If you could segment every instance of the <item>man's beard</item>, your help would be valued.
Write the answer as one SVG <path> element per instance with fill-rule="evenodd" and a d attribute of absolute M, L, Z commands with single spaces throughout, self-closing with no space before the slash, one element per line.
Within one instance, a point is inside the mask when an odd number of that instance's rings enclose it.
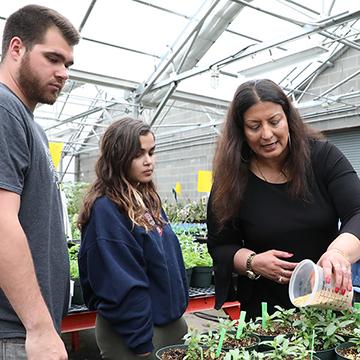
<path fill-rule="evenodd" d="M 35 103 L 39 103 L 48 104 L 52 105 L 57 99 L 58 93 L 46 92 L 40 82 L 40 79 L 36 77 L 35 72 L 31 68 L 29 55 L 26 53 L 22 60 L 21 65 L 19 70 L 18 81 L 21 90 L 27 99 Z"/>

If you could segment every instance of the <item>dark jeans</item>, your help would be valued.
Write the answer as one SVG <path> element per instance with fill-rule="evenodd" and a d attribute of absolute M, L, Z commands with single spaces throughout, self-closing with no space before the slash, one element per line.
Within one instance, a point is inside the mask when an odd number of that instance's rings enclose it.
<path fill-rule="evenodd" d="M 25 348 L 25 339 L 23 338 L 9 338 L 5 339 L 0 339 L 0 360 L 26 360 L 27 358 Z"/>
<path fill-rule="evenodd" d="M 158 349 L 165 346 L 174 344 L 183 343 L 182 337 L 187 333 L 187 325 L 184 319 L 182 318 L 164 326 L 155 326 L 154 329 L 153 341 L 154 349 L 152 353 L 145 357 L 139 357 L 126 347 L 121 336 L 114 332 L 109 322 L 99 315 L 97 315 L 96 322 L 96 327 L 95 331 L 97 344 L 100 350 L 102 360 L 156 360 L 155 354 Z"/>

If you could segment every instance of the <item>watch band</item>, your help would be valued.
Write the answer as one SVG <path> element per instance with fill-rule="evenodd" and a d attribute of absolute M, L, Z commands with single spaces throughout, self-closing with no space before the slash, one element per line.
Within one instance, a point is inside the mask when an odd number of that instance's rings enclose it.
<path fill-rule="evenodd" d="M 246 270 L 251 271 L 253 271 L 252 268 L 251 264 L 253 259 L 256 254 L 254 251 L 253 253 L 251 253 L 248 257 L 246 261 Z"/>
<path fill-rule="evenodd" d="M 256 275 L 252 268 L 252 262 L 253 258 L 257 255 L 255 252 L 252 252 L 248 257 L 246 261 L 246 274 L 249 278 L 253 280 L 257 280 L 261 276 L 257 274 Z"/>

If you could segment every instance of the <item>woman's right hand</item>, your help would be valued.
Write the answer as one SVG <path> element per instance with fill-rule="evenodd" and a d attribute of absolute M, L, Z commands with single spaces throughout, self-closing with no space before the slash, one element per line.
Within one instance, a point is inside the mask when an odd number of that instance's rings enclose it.
<path fill-rule="evenodd" d="M 265 252 L 257 254 L 252 261 L 252 267 L 255 273 L 281 284 L 288 284 L 292 273 L 297 264 L 297 263 L 285 261 L 293 256 L 291 253 L 278 250 L 270 250 Z"/>
<path fill-rule="evenodd" d="M 137 354 L 138 357 L 145 357 L 150 355 L 152 353 L 150 352 L 142 354 Z"/>

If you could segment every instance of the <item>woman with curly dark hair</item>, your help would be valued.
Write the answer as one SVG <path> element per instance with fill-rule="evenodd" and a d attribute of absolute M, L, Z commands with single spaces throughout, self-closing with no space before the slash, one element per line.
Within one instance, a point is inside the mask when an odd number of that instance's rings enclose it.
<path fill-rule="evenodd" d="M 299 261 L 309 258 L 323 267 L 326 281 L 330 284 L 331 276 L 335 279 L 335 291 L 344 294 L 352 290 L 351 275 L 351 264 L 360 259 L 360 182 L 356 173 L 344 155 L 334 146 L 304 124 L 297 110 L 279 86 L 270 80 L 264 79 L 245 82 L 239 86 L 230 105 L 214 158 L 214 182 L 208 205 L 208 247 L 214 261 L 216 285 L 216 307 L 218 308 L 230 297 L 241 300 L 241 309 L 246 310 L 249 319 L 261 315 L 261 302 L 268 302 L 270 312 L 275 304 L 287 308 L 291 306 L 288 294 L 288 284 L 293 270 Z M 239 273 L 237 288 L 232 286 L 233 272 Z"/>
<path fill-rule="evenodd" d="M 96 338 L 103 359 L 120 360 L 138 359 L 140 356 L 146 359 L 155 359 L 154 353 L 157 348 L 180 342 L 188 327 L 182 316 L 188 304 L 188 291 L 183 260 L 179 243 L 169 224 L 153 182 L 155 139 L 150 127 L 142 121 L 129 118 L 125 118 L 114 122 L 106 131 L 101 142 L 100 156 L 96 164 L 96 178 L 84 199 L 84 204 L 78 222 L 82 235 L 79 256 L 79 268 L 85 303 L 90 309 L 97 310 L 96 331 Z"/>

